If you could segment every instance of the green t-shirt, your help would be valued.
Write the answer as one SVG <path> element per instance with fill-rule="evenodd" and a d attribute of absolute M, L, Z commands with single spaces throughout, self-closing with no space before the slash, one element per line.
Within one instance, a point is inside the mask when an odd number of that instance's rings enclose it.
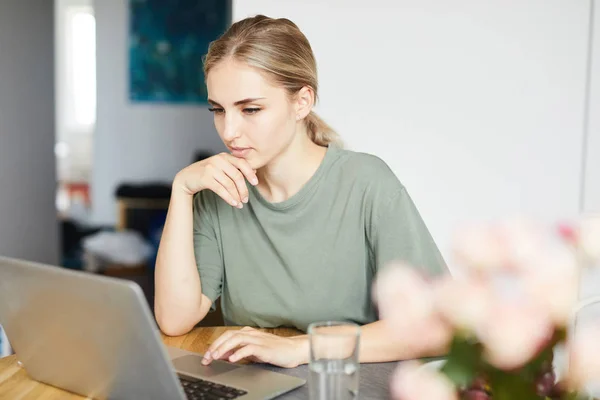
<path fill-rule="evenodd" d="M 305 331 L 311 322 L 329 320 L 351 321 L 362 325 L 378 320 L 371 294 L 373 278 L 378 270 L 391 260 L 404 260 L 427 273 L 435 275 L 448 271 L 444 261 L 409 194 L 388 166 L 380 159 L 374 156 L 329 146 L 323 161 L 311 179 L 292 197 L 280 203 L 270 203 L 263 198 L 255 187 L 249 184 L 249 200 L 242 210 L 230 206 L 211 191 L 205 190 L 197 194 L 194 201 L 194 249 L 203 292 L 213 303 L 220 295 L 224 319 L 227 324 L 266 327 L 290 326 Z"/>

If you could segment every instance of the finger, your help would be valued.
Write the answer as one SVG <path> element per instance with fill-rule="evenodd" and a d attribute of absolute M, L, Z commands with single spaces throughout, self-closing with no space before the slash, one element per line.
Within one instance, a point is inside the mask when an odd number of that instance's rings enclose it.
<path fill-rule="evenodd" d="M 225 360 L 229 359 L 229 357 L 238 349 L 233 349 L 218 357 L 221 359 Z"/>
<path fill-rule="evenodd" d="M 212 358 L 212 352 L 224 342 L 230 338 L 233 335 L 237 333 L 237 331 L 233 330 L 228 330 L 217 338 L 209 347 L 205 353 L 204 356 L 203 360 L 208 360 L 209 362 Z"/>
<path fill-rule="evenodd" d="M 224 359 L 226 359 L 230 357 L 230 355 L 234 353 L 235 349 L 226 354 L 224 357 L 214 358 L 213 357 L 207 358 L 206 355 L 208 353 L 205 353 L 205 357 L 202 358 L 201 363 L 201 364 L 206 366 L 211 364 L 212 362 L 217 360 L 221 358 Z"/>
<path fill-rule="evenodd" d="M 234 207 L 238 207 L 240 203 L 234 199 L 227 189 L 219 182 L 215 179 L 207 185 L 207 188 L 215 193 L 225 201 Z"/>
<path fill-rule="evenodd" d="M 229 358 L 229 362 L 236 362 L 246 358 L 248 358 L 254 361 L 269 363 L 269 359 L 268 354 L 265 347 L 258 344 L 249 344 L 242 347 L 236 351 Z"/>
<path fill-rule="evenodd" d="M 241 332 L 245 332 L 250 333 L 246 330 L 256 331 L 253 328 L 246 327 L 239 330 L 231 329 L 225 332 L 218 337 L 209 347 L 205 354 L 205 358 L 212 358 L 214 351 L 224 343 L 229 340 L 234 336 L 240 334 Z"/>
<path fill-rule="evenodd" d="M 227 352 L 227 353 L 222 355 L 219 359 L 223 359 L 225 360 L 229 358 L 237 349 L 234 349 Z M 208 365 L 217 359 L 209 358 L 211 359 L 207 359 L 203 358 L 202 360 L 202 364 L 204 365 Z"/>
<path fill-rule="evenodd" d="M 234 342 L 224 354 L 223 347 L 228 341 L 230 342 L 234 341 L 238 337 L 246 337 L 247 340 L 240 342 L 239 346 L 242 346 L 248 343 L 259 343 L 263 341 L 266 337 L 270 335 L 262 332 L 256 329 L 247 326 L 237 331 L 233 331 L 232 335 L 218 344 L 219 348 L 215 346 L 213 352 L 214 353 L 216 351 L 219 358 L 222 359 L 227 359 L 235 349 L 235 344 Z M 214 343 L 214 345 L 218 343 Z"/>
<path fill-rule="evenodd" d="M 218 347 L 211 353 L 213 359 L 224 359 L 223 355 L 239 347 L 251 344 L 257 344 L 261 342 L 260 338 L 253 335 L 248 335 L 244 333 L 240 333 L 233 336 L 223 343 Z"/>
<path fill-rule="evenodd" d="M 242 173 L 237 167 L 227 161 L 223 161 L 220 166 L 225 174 L 233 181 L 235 185 L 240 198 L 243 203 L 247 203 L 248 199 L 248 190 L 246 182 Z"/>
<path fill-rule="evenodd" d="M 221 171 L 215 171 L 214 176 L 215 181 L 219 183 L 226 191 L 229 194 L 228 199 L 232 199 L 232 201 L 225 200 L 229 203 L 234 206 L 240 208 L 242 207 L 242 202 L 237 188 L 234 182 L 225 172 Z"/>
<path fill-rule="evenodd" d="M 233 164 L 237 169 L 241 171 L 248 181 L 253 185 L 258 184 L 258 179 L 256 175 L 256 171 L 250 165 L 247 160 L 233 156 L 234 155 L 227 154 L 227 157 L 231 164 Z"/>

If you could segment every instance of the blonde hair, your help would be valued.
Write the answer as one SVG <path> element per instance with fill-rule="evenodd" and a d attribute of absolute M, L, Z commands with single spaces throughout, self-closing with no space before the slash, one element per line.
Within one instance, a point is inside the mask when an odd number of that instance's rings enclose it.
<path fill-rule="evenodd" d="M 317 100 L 318 83 L 316 61 L 310 44 L 306 37 L 292 21 L 284 18 L 275 19 L 260 15 L 235 22 L 221 37 L 211 43 L 204 59 L 204 73 L 206 77 L 211 69 L 222 60 L 231 58 L 244 63 L 261 71 L 277 85 L 283 87 L 292 98 L 301 89 L 306 86 L 311 87 Z M 325 146 L 331 143 L 342 145 L 341 141 L 337 133 L 312 110 L 304 120 L 310 140 L 319 145 Z"/>

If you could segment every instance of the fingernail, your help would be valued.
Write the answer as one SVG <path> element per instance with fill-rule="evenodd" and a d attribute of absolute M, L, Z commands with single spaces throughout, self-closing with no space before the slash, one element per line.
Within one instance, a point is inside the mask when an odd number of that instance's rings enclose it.
<path fill-rule="evenodd" d="M 242 200 L 243 202 L 244 203 L 248 203 L 248 197 L 246 197 Z"/>
<path fill-rule="evenodd" d="M 204 354 L 203 358 L 205 359 L 209 359 L 211 355 L 212 354 L 208 351 Z"/>
<path fill-rule="evenodd" d="M 256 178 L 252 179 L 251 183 L 254 185 L 257 185 L 258 184 L 258 180 L 259 179 Z"/>
<path fill-rule="evenodd" d="M 235 362 L 236 360 L 236 356 L 232 355 L 229 359 L 230 362 Z"/>
<path fill-rule="evenodd" d="M 237 206 L 238 209 L 242 209 L 243 208 L 243 204 L 241 203 L 240 202 Z"/>
<path fill-rule="evenodd" d="M 218 352 L 213 352 L 212 354 L 212 358 L 215 359 L 217 359 L 219 356 Z"/>
<path fill-rule="evenodd" d="M 232 202 L 231 200 L 231 205 L 235 207 L 239 204 L 234 200 Z"/>

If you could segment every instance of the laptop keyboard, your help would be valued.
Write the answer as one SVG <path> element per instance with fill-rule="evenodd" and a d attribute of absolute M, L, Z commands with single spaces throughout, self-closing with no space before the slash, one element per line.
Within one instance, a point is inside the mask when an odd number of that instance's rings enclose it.
<path fill-rule="evenodd" d="M 179 375 L 179 379 L 182 385 L 188 399 L 191 400 L 223 400 L 234 399 L 244 395 L 247 393 L 246 391 L 204 380 L 187 376 Z"/>

